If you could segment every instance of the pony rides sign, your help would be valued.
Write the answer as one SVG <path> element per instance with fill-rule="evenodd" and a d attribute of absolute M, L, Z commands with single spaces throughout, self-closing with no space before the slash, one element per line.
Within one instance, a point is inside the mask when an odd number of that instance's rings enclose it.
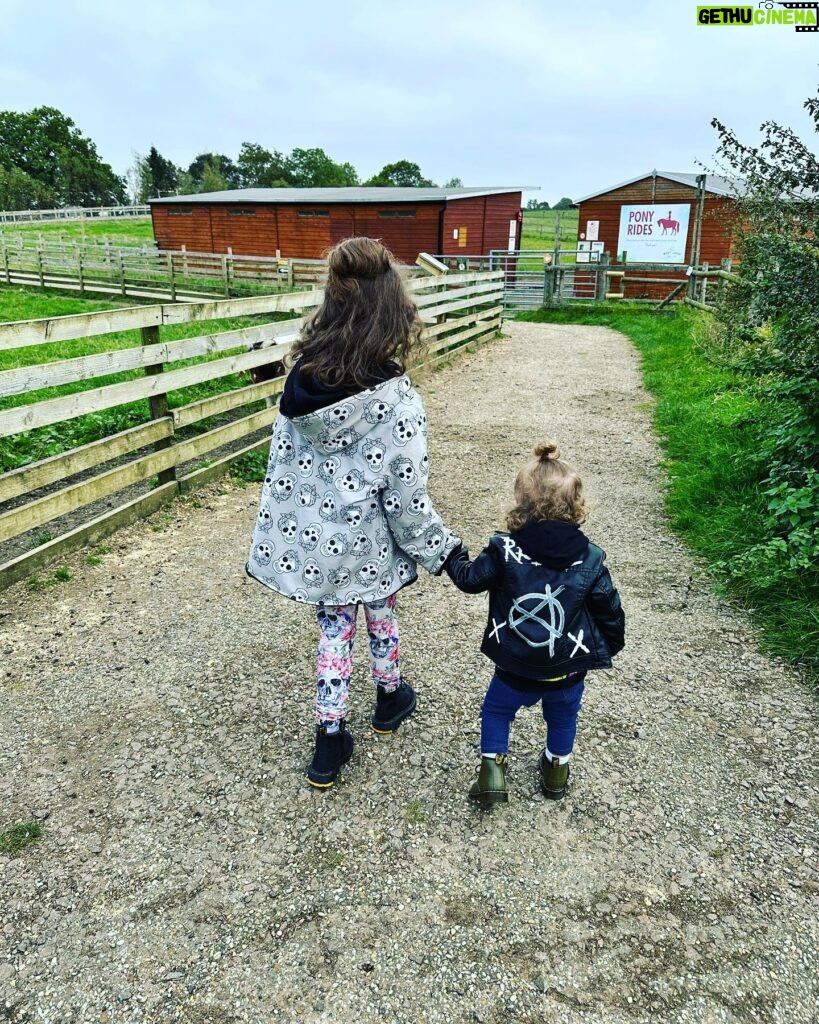
<path fill-rule="evenodd" d="M 651 263 L 685 263 L 685 257 L 691 204 L 624 205 L 621 208 L 618 243 L 618 254 L 627 253 L 628 262 Z"/>

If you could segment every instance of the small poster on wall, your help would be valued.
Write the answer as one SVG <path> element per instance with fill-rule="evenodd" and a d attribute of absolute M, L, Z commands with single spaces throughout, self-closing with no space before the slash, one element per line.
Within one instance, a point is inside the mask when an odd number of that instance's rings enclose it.
<path fill-rule="evenodd" d="M 621 206 L 618 242 L 618 257 L 625 251 L 629 262 L 664 263 L 684 263 L 686 259 L 686 248 L 691 204 L 659 204 L 625 205 Z"/>
<path fill-rule="evenodd" d="M 590 261 L 591 247 L 592 243 L 587 241 L 578 241 L 577 256 L 577 263 L 589 263 Z"/>
<path fill-rule="evenodd" d="M 586 227 L 585 238 L 589 241 L 597 241 L 599 237 L 599 220 L 587 220 Z"/>
<path fill-rule="evenodd" d="M 600 262 L 604 249 L 604 241 L 593 241 L 591 244 L 591 262 Z"/>

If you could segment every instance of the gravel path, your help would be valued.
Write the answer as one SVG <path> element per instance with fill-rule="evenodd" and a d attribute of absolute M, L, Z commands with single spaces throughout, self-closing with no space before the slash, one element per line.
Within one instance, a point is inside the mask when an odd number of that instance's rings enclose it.
<path fill-rule="evenodd" d="M 419 711 L 395 737 L 378 737 L 367 728 L 371 696 L 360 649 L 351 705 L 357 754 L 334 791 L 317 795 L 303 781 L 312 735 L 313 624 L 309 610 L 277 599 L 244 577 L 243 565 L 259 489 L 220 486 L 117 534 L 99 566 L 73 561 L 73 579 L 35 595 L 21 586 L 0 595 L 0 824 L 41 818 L 44 838 L 19 857 L 0 856 L 0 1018 L 19 1022 L 327 1022 L 625 1024 L 668 1022 L 806 1024 L 819 1020 L 817 703 L 792 672 L 757 651 L 747 619 L 713 596 L 695 561 L 668 531 L 662 509 L 663 478 L 636 355 L 626 338 L 605 329 L 514 324 L 505 338 L 421 382 L 431 426 L 432 493 L 442 514 L 477 550 L 501 518 L 518 464 L 545 434 L 557 439 L 599 501 L 588 531 L 606 550 L 627 612 L 627 647 L 611 672 L 596 674 L 587 691 L 569 797 L 560 805 L 542 800 L 533 770 L 541 736 L 536 714 L 523 712 L 512 733 L 509 804 L 484 817 L 464 798 L 476 761 L 479 705 L 489 671 L 478 651 L 486 599 L 459 595 L 445 580 L 425 578 L 400 598 L 406 673 L 419 689 Z"/>

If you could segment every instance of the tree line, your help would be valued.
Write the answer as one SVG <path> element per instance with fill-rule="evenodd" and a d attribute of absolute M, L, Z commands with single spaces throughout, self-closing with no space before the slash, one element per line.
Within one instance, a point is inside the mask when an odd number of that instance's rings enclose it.
<path fill-rule="evenodd" d="M 386 165 L 375 175 L 363 182 L 352 163 L 337 163 L 321 148 L 295 148 L 288 154 L 266 148 L 256 143 L 244 142 L 235 160 L 224 154 L 207 152 L 198 154 L 187 167 L 177 166 L 152 146 L 147 155 L 137 155 L 134 164 L 128 173 L 128 188 L 134 202 L 145 202 L 148 198 L 174 194 L 204 193 L 241 188 L 380 186 L 413 187 L 436 187 L 434 182 L 425 177 L 417 163 L 404 159 Z M 460 178 L 452 178 L 443 186 L 453 188 L 462 186 Z"/>
<path fill-rule="evenodd" d="M 365 186 L 434 187 L 435 183 L 424 176 L 418 164 L 406 159 L 387 164 L 376 174 L 363 182 L 351 162 L 336 162 L 321 148 L 295 148 L 287 154 L 250 142 L 243 143 L 235 160 L 226 154 L 201 152 L 186 166 L 178 166 L 152 146 L 146 155 L 135 154 L 134 165 L 121 177 L 100 158 L 94 142 L 83 134 L 72 120 L 55 108 L 42 106 L 28 112 L 0 111 L 0 209 L 29 209 L 71 206 L 104 206 L 146 201 L 150 197 L 252 187 L 322 187 Z M 460 178 L 450 178 L 443 187 L 462 187 Z"/>

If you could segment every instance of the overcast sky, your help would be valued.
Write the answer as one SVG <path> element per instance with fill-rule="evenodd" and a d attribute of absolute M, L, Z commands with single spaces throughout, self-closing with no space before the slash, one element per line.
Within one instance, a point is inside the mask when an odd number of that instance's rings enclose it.
<path fill-rule="evenodd" d="M 796 33 L 792 26 L 698 27 L 695 0 L 559 3 L 552 0 L 447 4 L 439 0 L 284 3 L 213 0 L 125 3 L 114 0 L 0 0 L 0 109 L 23 110 L 50 104 L 70 116 L 119 175 L 154 144 L 164 156 L 185 167 L 201 151 L 221 152 L 235 158 L 243 140 L 286 152 L 295 147 L 322 147 L 334 160 L 351 162 L 364 180 L 388 163 L 405 158 L 419 163 L 425 175 L 440 184 L 454 175 L 473 186 L 539 185 L 542 199 L 574 198 L 652 170 L 695 171 L 714 156 L 715 135 L 709 121 L 715 115 L 753 141 L 762 120 L 786 121 L 807 137 L 809 122 L 801 105 L 819 84 L 819 33 Z"/>

